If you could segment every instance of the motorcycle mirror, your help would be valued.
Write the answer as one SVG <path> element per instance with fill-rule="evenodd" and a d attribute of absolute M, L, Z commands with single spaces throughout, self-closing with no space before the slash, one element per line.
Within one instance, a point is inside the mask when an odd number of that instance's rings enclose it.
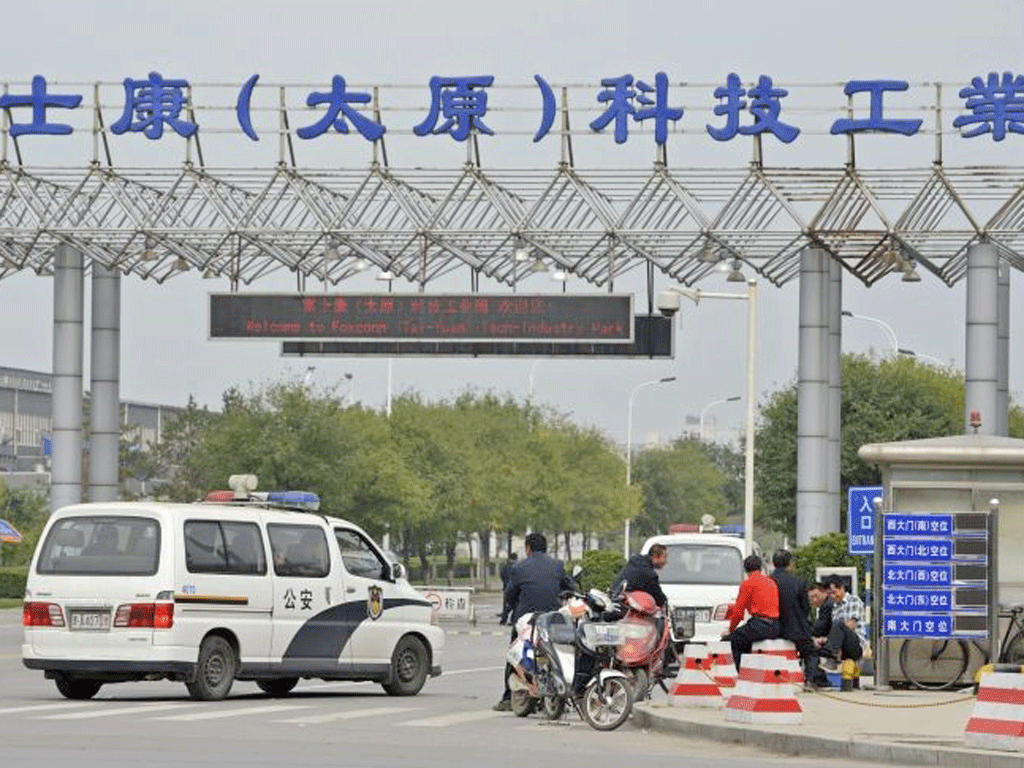
<path fill-rule="evenodd" d="M 582 566 L 578 563 L 573 566 L 571 573 L 572 577 L 576 580 L 582 574 L 584 570 Z"/>

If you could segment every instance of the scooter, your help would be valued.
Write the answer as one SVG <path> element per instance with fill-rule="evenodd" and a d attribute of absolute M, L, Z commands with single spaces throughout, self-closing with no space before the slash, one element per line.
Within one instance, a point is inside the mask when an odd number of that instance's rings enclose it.
<path fill-rule="evenodd" d="M 595 589 L 584 595 L 575 593 L 562 610 L 534 615 L 528 639 L 524 639 L 522 647 L 532 649 L 532 658 L 516 667 L 516 675 L 510 677 L 513 713 L 521 717 L 529 716 L 539 705 L 548 719 L 558 720 L 571 705 L 593 729 L 605 731 L 614 730 L 627 720 L 632 710 L 633 699 L 631 686 L 625 673 L 612 668 L 615 648 L 627 642 L 625 627 L 616 621 L 623 613 L 615 610 L 609 598 Z"/>
<path fill-rule="evenodd" d="M 630 681 L 635 702 L 648 698 L 654 685 L 658 685 L 667 692 L 665 680 L 673 675 L 674 671 L 666 671 L 665 662 L 666 649 L 671 645 L 671 627 L 665 612 L 655 604 L 653 597 L 644 591 L 629 591 L 622 594 L 621 601 L 627 611 L 622 623 L 626 628 L 627 642 L 616 649 L 613 666 L 626 674 Z"/>

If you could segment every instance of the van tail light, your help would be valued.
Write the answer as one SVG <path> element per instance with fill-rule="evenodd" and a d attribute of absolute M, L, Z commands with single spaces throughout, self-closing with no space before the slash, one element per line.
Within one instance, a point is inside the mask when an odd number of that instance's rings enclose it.
<path fill-rule="evenodd" d="M 725 621 L 727 617 L 729 606 L 728 604 L 721 604 L 716 606 L 713 613 L 713 621 Z"/>
<path fill-rule="evenodd" d="M 63 614 L 59 605 L 55 603 L 39 602 L 25 602 L 23 608 L 23 626 L 30 627 L 39 627 L 46 626 L 61 627 L 65 625 Z"/>
<path fill-rule="evenodd" d="M 117 627 L 167 629 L 173 626 L 173 603 L 135 603 L 121 605 L 116 609 L 113 625 Z"/>

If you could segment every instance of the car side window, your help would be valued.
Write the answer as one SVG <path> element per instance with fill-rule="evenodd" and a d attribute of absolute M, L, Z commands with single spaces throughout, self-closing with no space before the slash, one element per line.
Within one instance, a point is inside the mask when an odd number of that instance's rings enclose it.
<path fill-rule="evenodd" d="M 262 538 L 258 526 L 252 523 L 198 520 L 186 521 L 184 526 L 186 565 L 190 573 L 211 573 L 261 575 L 266 573 L 266 563 Z"/>
<path fill-rule="evenodd" d="M 279 576 L 314 577 L 326 577 L 330 570 L 330 558 L 323 529 L 318 526 L 282 524 L 268 524 L 267 528 L 270 541 L 275 573 Z"/>
<path fill-rule="evenodd" d="M 227 562 L 223 538 L 218 521 L 186 521 L 184 528 L 186 565 L 189 572 L 196 573 L 225 572 L 227 568 Z"/>
<path fill-rule="evenodd" d="M 335 536 L 345 569 L 350 575 L 379 580 L 390 580 L 390 566 L 377 552 L 362 535 L 355 531 L 347 529 L 335 528 Z"/>

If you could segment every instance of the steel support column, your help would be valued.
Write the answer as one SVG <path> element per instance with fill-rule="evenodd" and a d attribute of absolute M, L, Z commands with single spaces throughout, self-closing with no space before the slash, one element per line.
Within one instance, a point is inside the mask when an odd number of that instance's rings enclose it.
<path fill-rule="evenodd" d="M 965 361 L 966 366 L 965 415 L 965 430 L 971 432 L 971 412 L 978 411 L 981 417 L 980 434 L 997 434 L 999 425 L 997 397 L 998 359 L 998 251 L 992 243 L 978 243 L 970 247 L 967 252 Z"/>
<path fill-rule="evenodd" d="M 997 385 L 996 393 L 997 423 L 997 435 L 1008 436 L 1009 389 L 1010 281 L 1009 266 L 1003 262 L 998 269 L 997 294 Z"/>
<path fill-rule="evenodd" d="M 827 315 L 829 330 L 828 363 L 829 381 L 828 415 L 829 435 L 829 449 L 827 475 L 828 479 L 829 509 L 839 511 L 842 505 L 841 490 L 841 428 L 842 384 L 841 378 L 842 298 L 842 266 L 838 260 L 829 257 L 828 264 L 829 287 Z"/>
<path fill-rule="evenodd" d="M 89 495 L 90 501 L 111 501 L 119 498 L 119 445 L 120 441 L 119 386 L 120 273 L 92 262 L 91 369 Z"/>
<path fill-rule="evenodd" d="M 829 283 L 828 255 L 823 249 L 807 248 L 801 252 L 800 271 L 800 296 L 798 374 L 797 494 L 796 505 L 796 522 L 797 544 L 804 545 L 813 537 L 838 529 L 838 509 L 831 509 L 827 468 L 829 453 L 829 369 L 828 365 L 829 335 L 828 305 Z"/>
<path fill-rule="evenodd" d="M 52 418 L 53 428 L 50 505 L 52 510 L 81 501 L 82 415 L 82 396 L 84 281 L 83 254 L 70 246 L 58 246 L 54 259 Z"/>

